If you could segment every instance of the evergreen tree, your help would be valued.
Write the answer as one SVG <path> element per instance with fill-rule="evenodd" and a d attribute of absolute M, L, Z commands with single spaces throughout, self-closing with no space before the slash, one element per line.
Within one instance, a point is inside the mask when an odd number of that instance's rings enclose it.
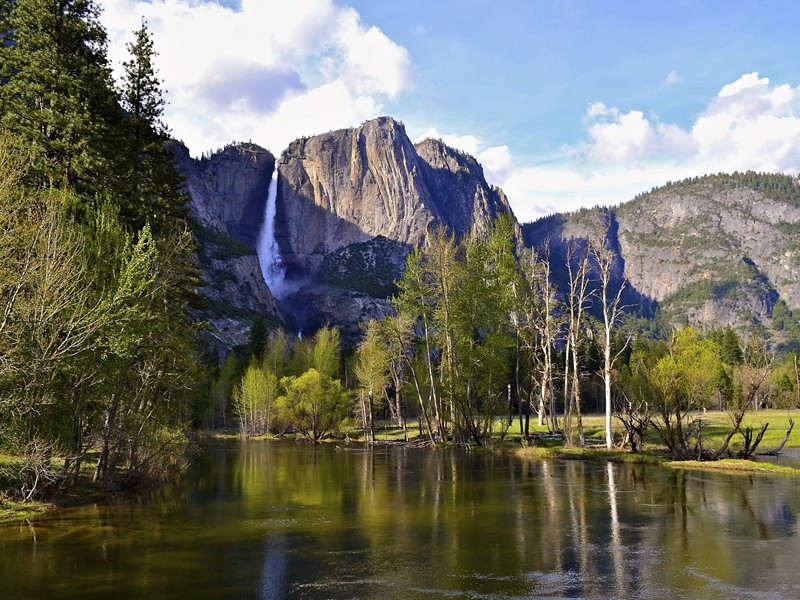
<path fill-rule="evenodd" d="M 71 186 L 86 199 L 115 186 L 115 152 L 112 147 L 116 140 L 121 117 L 108 63 L 106 32 L 98 21 L 99 9 L 91 0 L 19 0 L 0 6 L 0 33 L 4 31 L 0 51 L 0 126 L 14 134 L 27 151 L 29 164 L 26 176 L 35 185 Z"/>
<path fill-rule="evenodd" d="M 260 361 L 263 357 L 266 349 L 267 339 L 267 330 L 263 319 L 259 313 L 254 318 L 250 332 L 249 347 L 251 356 Z"/>
<path fill-rule="evenodd" d="M 737 365 L 742 363 L 743 355 L 738 336 L 729 324 L 724 330 L 720 343 L 721 349 L 721 357 L 724 363 L 731 365 Z"/>
<path fill-rule="evenodd" d="M 183 180 L 175 169 L 173 156 L 168 143 L 168 129 L 163 121 L 165 102 L 159 79 L 153 61 L 157 55 L 145 20 L 135 33 L 134 41 L 126 46 L 131 58 L 123 64 L 124 74 L 121 89 L 121 104 L 127 115 L 126 123 L 128 142 L 126 198 L 122 208 L 125 217 L 137 228 L 149 222 L 157 232 L 172 221 L 186 219 L 188 197 L 182 190 Z"/>

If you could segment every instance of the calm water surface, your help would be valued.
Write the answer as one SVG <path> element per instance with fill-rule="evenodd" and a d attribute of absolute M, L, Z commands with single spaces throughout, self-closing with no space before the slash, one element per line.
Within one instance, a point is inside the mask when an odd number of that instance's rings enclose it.
<path fill-rule="evenodd" d="M 673 471 L 657 467 L 569 462 L 525 462 L 512 457 L 397 448 L 343 449 L 271 442 L 229 443 L 211 446 L 179 485 L 147 501 L 75 508 L 38 518 L 30 525 L 0 526 L 0 598 L 503 598 L 535 597 L 638 598 L 800 598 L 799 482 L 789 477 Z"/>

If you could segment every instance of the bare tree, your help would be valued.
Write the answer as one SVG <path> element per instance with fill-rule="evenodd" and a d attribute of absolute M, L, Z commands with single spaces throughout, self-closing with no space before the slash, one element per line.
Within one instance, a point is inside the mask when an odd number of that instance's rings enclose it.
<path fill-rule="evenodd" d="M 601 340 L 603 352 L 603 374 L 605 398 L 605 440 L 606 448 L 611 449 L 613 445 L 613 437 L 611 427 L 612 401 L 612 371 L 617 360 L 627 346 L 628 339 L 618 352 L 612 355 L 612 331 L 623 311 L 621 303 L 622 294 L 626 286 L 626 280 L 622 280 L 615 295 L 612 289 L 612 281 L 615 253 L 609 247 L 606 238 L 601 236 L 599 240 L 591 246 L 591 252 L 598 269 L 600 280 L 600 291 L 603 313 L 604 334 Z"/>
<path fill-rule="evenodd" d="M 573 399 L 570 413 L 565 420 L 565 441 L 572 444 L 572 415 L 576 417 L 579 443 L 582 447 L 586 443 L 583 428 L 581 410 L 580 379 L 580 368 L 579 347 L 585 335 L 582 329 L 583 317 L 592 293 L 588 288 L 589 278 L 589 255 L 587 247 L 581 247 L 577 241 L 571 240 L 567 247 L 567 267 L 569 279 L 568 310 L 568 326 L 569 344 L 572 354 L 572 385 Z"/>
<path fill-rule="evenodd" d="M 756 434 L 752 425 L 743 428 L 742 423 L 747 412 L 756 408 L 762 399 L 768 395 L 767 389 L 767 383 L 772 371 L 774 356 L 768 352 L 763 341 L 753 336 L 744 349 L 742 364 L 737 368 L 736 375 L 741 393 L 729 406 L 729 415 L 731 422 L 731 427 L 721 447 L 717 450 L 709 453 L 709 459 L 714 460 L 718 459 L 727 451 L 731 440 L 736 433 L 740 433 L 744 439 L 744 446 L 736 456 L 740 458 L 749 458 L 756 450 L 767 430 L 769 423 L 765 423 Z"/>

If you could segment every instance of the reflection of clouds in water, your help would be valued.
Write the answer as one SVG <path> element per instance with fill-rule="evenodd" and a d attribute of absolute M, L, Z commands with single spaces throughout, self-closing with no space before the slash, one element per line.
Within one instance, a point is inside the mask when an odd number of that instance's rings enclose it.
<path fill-rule="evenodd" d="M 265 555 L 259 585 L 258 596 L 260 600 L 270 600 L 283 598 L 287 596 L 287 580 L 286 576 L 287 570 L 286 546 L 282 537 L 274 537 L 267 540 L 267 544 L 265 550 Z"/>

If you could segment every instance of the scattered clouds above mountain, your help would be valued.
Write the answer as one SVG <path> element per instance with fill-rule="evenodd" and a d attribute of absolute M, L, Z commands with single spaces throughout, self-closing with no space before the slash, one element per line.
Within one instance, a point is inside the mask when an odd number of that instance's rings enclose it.
<path fill-rule="evenodd" d="M 520 220 L 529 220 L 554 211 L 572 210 L 584 206 L 617 204 L 664 182 L 708 173 L 753 170 L 797 174 L 800 170 L 800 87 L 772 84 L 768 78 L 750 73 L 723 87 L 689 128 L 660 122 L 656 115 L 647 116 L 640 110 L 622 111 L 597 101 L 588 108 L 585 117 L 586 139 L 580 144 L 564 147 L 558 155 L 547 159 L 508 157 L 507 164 L 517 165 L 492 181 L 505 189 Z M 487 168 L 487 176 L 497 173 Z M 480 156 L 481 148 L 479 144 L 475 151 Z"/>
<path fill-rule="evenodd" d="M 105 0 L 103 20 L 111 41 L 109 55 L 118 70 L 127 56 L 125 45 L 144 16 L 154 34 L 160 72 L 169 90 L 166 120 L 195 155 L 235 140 L 253 140 L 278 153 L 296 137 L 357 125 L 384 112 L 384 105 L 413 88 L 410 53 L 375 27 L 365 23 L 357 11 L 329 0 L 241 0 L 236 10 L 212 0 Z M 752 72 L 724 86 L 692 123 L 667 123 L 642 108 L 621 109 L 596 100 L 583 115 L 584 138 L 547 157 L 524 155 L 524 149 L 493 144 L 467 132 L 441 133 L 433 127 L 416 138 L 434 137 L 475 156 L 483 165 L 488 181 L 504 187 L 521 221 L 552 212 L 599 204 L 616 204 L 665 181 L 713 172 L 749 169 L 800 173 L 800 87 L 774 83 Z M 680 74 L 671 70 L 662 81 L 662 89 L 683 85 Z M 412 115 L 418 122 L 426 115 Z"/>
<path fill-rule="evenodd" d="M 236 11 L 211 0 L 105 0 L 102 20 L 111 40 L 109 55 L 118 70 L 127 56 L 125 45 L 144 16 L 154 34 L 161 77 L 169 84 L 167 119 L 176 137 L 183 140 L 194 154 L 222 146 L 232 140 L 255 140 L 278 152 L 298 136 L 354 125 L 381 113 L 382 103 L 411 88 L 411 60 L 408 51 L 387 37 L 380 29 L 364 24 L 356 11 L 328 0 L 242 0 Z"/>

